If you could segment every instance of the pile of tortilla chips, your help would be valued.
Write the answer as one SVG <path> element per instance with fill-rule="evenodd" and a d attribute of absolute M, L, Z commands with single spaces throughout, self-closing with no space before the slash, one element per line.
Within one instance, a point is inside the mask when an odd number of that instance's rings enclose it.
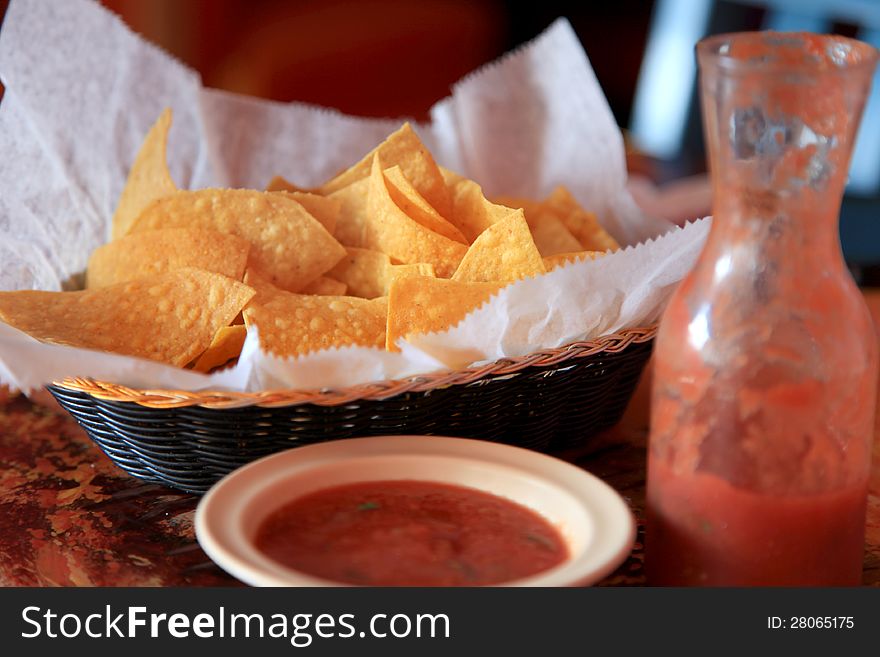
<path fill-rule="evenodd" d="M 71 292 L 16 291 L 0 293 L 0 319 L 42 341 L 117 352 L 207 372 L 237 359 L 250 327 L 257 327 L 262 348 L 283 358 L 343 345 L 359 345 L 397 350 L 398 338 L 450 328 L 502 287 L 521 278 L 539 275 L 563 263 L 604 254 L 618 245 L 562 186 L 542 201 L 512 198 L 487 200 L 479 185 L 439 166 L 407 123 L 357 163 L 316 189 L 302 189 L 278 177 L 264 190 L 228 189 L 178 190 L 170 175 L 165 154 L 172 113 L 167 109 L 148 133 L 134 163 L 113 218 L 112 241 L 92 252 L 86 274 L 86 290 Z"/>

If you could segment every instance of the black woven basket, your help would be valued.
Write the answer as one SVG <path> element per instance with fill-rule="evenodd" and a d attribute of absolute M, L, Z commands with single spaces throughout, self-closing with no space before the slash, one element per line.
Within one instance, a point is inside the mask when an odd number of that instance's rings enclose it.
<path fill-rule="evenodd" d="M 374 435 L 419 434 L 480 438 L 547 452 L 579 446 L 596 433 L 616 423 L 624 411 L 652 349 L 653 328 L 628 330 L 590 342 L 581 342 L 515 359 L 506 359 L 478 368 L 356 387 L 340 391 L 235 393 L 189 393 L 178 391 L 141 391 L 84 379 L 67 379 L 49 386 L 50 392 L 118 466 L 137 478 L 200 494 L 229 472 L 260 457 L 292 447 L 336 439 Z"/>

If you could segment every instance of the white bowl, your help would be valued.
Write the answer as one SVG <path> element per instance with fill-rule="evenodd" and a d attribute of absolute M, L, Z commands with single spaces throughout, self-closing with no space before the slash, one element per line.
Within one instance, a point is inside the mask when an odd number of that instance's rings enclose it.
<path fill-rule="evenodd" d="M 293 499 L 317 490 L 357 482 L 385 480 L 421 480 L 471 487 L 506 498 L 536 511 L 558 529 L 567 544 L 570 555 L 562 564 L 533 576 L 505 583 L 509 586 L 572 586 L 592 584 L 613 571 L 629 554 L 635 538 L 635 522 L 627 505 L 611 487 L 582 469 L 555 458 L 521 448 L 486 441 L 430 436 L 391 436 L 332 441 L 288 450 L 260 459 L 233 472 L 215 485 L 200 501 L 195 516 L 196 535 L 203 549 L 220 567 L 243 582 L 258 586 L 345 586 L 288 568 L 263 555 L 254 545 L 255 532 L 267 516 Z"/>

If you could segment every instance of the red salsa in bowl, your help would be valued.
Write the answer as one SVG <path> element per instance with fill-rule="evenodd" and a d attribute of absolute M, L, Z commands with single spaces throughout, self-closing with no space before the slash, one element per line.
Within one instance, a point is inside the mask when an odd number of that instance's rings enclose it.
<path fill-rule="evenodd" d="M 559 532 L 537 512 L 494 494 L 462 486 L 423 481 L 397 480 L 360 482 L 323 489 L 301 496 L 271 513 L 258 527 L 254 541 L 258 550 L 284 566 L 317 577 L 348 584 L 375 586 L 474 586 L 500 584 L 535 575 L 561 564 L 570 556 L 567 546 Z"/>
<path fill-rule="evenodd" d="M 337 586 L 352 585 L 445 586 L 461 585 L 550 586 L 585 586 L 600 581 L 625 559 L 635 540 L 635 521 L 625 501 L 610 486 L 582 469 L 552 457 L 498 443 L 436 436 L 386 436 L 338 440 L 298 447 L 268 456 L 238 469 L 216 484 L 201 500 L 195 514 L 196 535 L 202 548 L 218 565 L 247 584 L 259 586 Z"/>

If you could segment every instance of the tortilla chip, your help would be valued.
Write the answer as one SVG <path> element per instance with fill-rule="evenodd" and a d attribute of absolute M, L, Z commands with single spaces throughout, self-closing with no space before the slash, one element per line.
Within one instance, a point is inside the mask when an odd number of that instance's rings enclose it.
<path fill-rule="evenodd" d="M 532 217 L 542 209 L 544 203 L 537 201 L 521 197 L 500 196 L 492 199 L 493 202 L 513 209 L 523 209 L 527 220 L 531 226 Z"/>
<path fill-rule="evenodd" d="M 388 256 L 380 252 L 365 249 L 349 248 L 347 257 L 343 258 L 327 275 L 345 284 L 349 295 L 369 299 L 375 299 L 387 294 L 394 279 L 401 276 L 412 275 L 435 276 L 433 266 L 427 263 L 403 264 L 393 264 Z"/>
<path fill-rule="evenodd" d="M 465 179 L 463 176 L 455 172 L 440 165 L 437 166 L 439 170 L 447 187 L 447 188 L 451 188 L 460 181 Z"/>
<path fill-rule="evenodd" d="M 545 257 L 561 253 L 576 252 L 584 249 L 579 241 L 570 233 L 561 219 L 555 214 L 545 209 L 541 209 L 536 213 L 531 213 L 529 223 L 534 241 L 541 255 Z"/>
<path fill-rule="evenodd" d="M 21 291 L 0 293 L 0 319 L 44 342 L 108 351 L 155 360 L 182 367 L 190 362 L 210 345 L 219 328 L 227 326 L 253 295 L 254 289 L 222 275 L 191 268 L 183 268 L 147 279 L 140 279 L 97 289 L 71 292 Z"/>
<path fill-rule="evenodd" d="M 467 239 L 468 243 L 472 243 L 483 231 L 498 221 L 505 218 L 512 212 L 513 208 L 493 203 L 486 199 L 480 186 L 472 180 L 463 179 L 454 185 L 452 189 L 452 197 L 453 209 L 449 219 Z"/>
<path fill-rule="evenodd" d="M 286 292 L 286 291 L 272 284 L 270 279 L 254 268 L 249 268 L 245 273 L 243 282 L 254 290 L 254 294 L 247 305 L 259 304 L 263 304 L 275 297 Z"/>
<path fill-rule="evenodd" d="M 285 192 L 297 192 L 312 193 L 314 190 L 307 188 L 303 188 L 292 183 L 285 179 L 284 177 L 275 175 L 266 186 L 265 191 L 272 192 L 284 191 Z"/>
<path fill-rule="evenodd" d="M 508 217 L 491 225 L 473 242 L 451 279 L 463 282 L 510 282 L 526 277 L 545 273 L 543 262 L 530 232 L 522 210 L 515 210 L 510 213 Z"/>
<path fill-rule="evenodd" d="M 380 313 L 387 317 L 388 305 L 388 296 L 387 295 L 369 300 L 370 303 L 375 310 L 375 311 Z"/>
<path fill-rule="evenodd" d="M 322 224 L 327 232 L 333 235 L 335 231 L 341 207 L 340 201 L 310 193 L 297 191 L 293 192 L 283 192 L 289 198 L 301 204 L 306 211 Z"/>
<path fill-rule="evenodd" d="M 384 304 L 349 296 L 312 296 L 283 292 L 265 303 L 251 304 L 243 311 L 247 327 L 257 326 L 261 347 L 266 351 L 281 357 L 296 356 L 323 349 L 352 345 L 379 347 L 385 344 L 386 310 Z"/>
<path fill-rule="evenodd" d="M 427 263 L 416 263 L 414 264 L 393 264 L 388 267 L 387 271 L 385 287 L 385 294 L 389 294 L 391 287 L 398 278 L 410 276 L 420 276 L 435 277 L 434 267 Z"/>
<path fill-rule="evenodd" d="M 543 256 L 549 256 L 558 253 L 586 250 L 597 251 L 616 250 L 619 246 L 614 238 L 603 229 L 594 214 L 584 210 L 566 188 L 560 185 L 543 201 L 512 197 L 499 197 L 494 200 L 506 206 L 523 209 L 534 236 L 537 245 Z M 559 223 L 564 227 L 565 231 L 560 230 Z"/>
<path fill-rule="evenodd" d="M 394 203 L 388 190 L 381 163 L 377 154 L 373 162 L 368 198 L 368 209 L 364 242 L 367 248 L 380 251 L 405 263 L 431 263 L 439 276 L 447 277 L 452 274 L 467 250 L 465 245 L 445 237 L 426 228 L 409 217 Z"/>
<path fill-rule="evenodd" d="M 86 274 L 86 288 L 96 288 L 144 277 L 153 277 L 162 273 L 183 267 L 193 267 L 241 280 L 250 248 L 247 241 L 237 236 L 199 228 L 172 228 L 125 236 L 95 249 L 90 257 Z"/>
<path fill-rule="evenodd" d="M 405 176 L 399 166 L 395 166 L 385 169 L 384 173 L 388 191 L 396 205 L 411 218 L 421 225 L 450 239 L 465 244 L 469 243 L 458 229 L 440 215 L 419 193 Z"/>
<path fill-rule="evenodd" d="M 385 254 L 377 251 L 351 247 L 347 249 L 347 254 L 327 275 L 345 284 L 349 295 L 369 299 L 378 297 L 387 293 L 387 279 L 388 269 L 391 265 L 389 257 Z"/>
<path fill-rule="evenodd" d="M 248 261 L 248 267 L 254 266 L 281 288 L 292 290 L 300 289 L 333 267 L 345 254 L 345 249 L 299 203 L 288 198 L 283 194 L 240 189 L 205 189 L 197 191 L 179 191 L 170 196 L 154 201 L 145 209 L 132 226 L 131 233 L 174 227 L 196 227 L 236 235 L 248 241 L 251 246 Z"/>
<path fill-rule="evenodd" d="M 365 178 L 334 192 L 326 197 L 340 204 L 336 227 L 334 234 L 340 243 L 348 247 L 360 248 L 364 246 L 365 225 L 367 220 L 367 199 L 369 187 L 369 178 Z"/>
<path fill-rule="evenodd" d="M 543 258 L 543 262 L 545 267 L 548 272 L 557 267 L 569 263 L 581 261 L 587 259 L 596 259 L 605 255 L 605 252 L 599 251 L 576 251 L 578 252 L 561 253 L 549 256 Z"/>
<path fill-rule="evenodd" d="M 113 239 L 126 235 L 132 224 L 148 204 L 157 199 L 174 193 L 177 189 L 168 169 L 166 152 L 168 134 L 172 121 L 172 112 L 170 108 L 166 108 L 148 132 L 131 168 L 112 220 L 111 235 Z"/>
<path fill-rule="evenodd" d="M 193 370 L 206 373 L 229 362 L 239 356 L 246 337 L 246 328 L 242 323 L 221 328 L 216 333 L 208 349 L 203 352 L 192 366 Z"/>
<path fill-rule="evenodd" d="M 303 294 L 341 296 L 346 294 L 347 290 L 347 284 L 326 276 L 321 276 L 299 291 Z"/>
<path fill-rule="evenodd" d="M 614 250 L 618 249 L 619 245 L 616 241 L 599 223 L 596 215 L 583 209 L 571 194 L 566 187 L 560 185 L 549 195 L 544 204 L 555 212 L 563 222 L 568 230 L 578 241 L 583 249 L 599 251 Z"/>
<path fill-rule="evenodd" d="M 450 195 L 442 175 L 432 156 L 408 123 L 404 123 L 401 128 L 387 137 L 385 141 L 367 154 L 355 165 L 335 177 L 321 187 L 321 194 L 331 194 L 359 180 L 369 177 L 374 156 L 378 155 L 387 168 L 398 164 L 406 176 L 426 201 L 443 217 L 448 217 L 451 210 L 451 202 Z"/>
<path fill-rule="evenodd" d="M 396 279 L 391 287 L 388 304 L 388 319 L 386 347 L 389 351 L 399 351 L 396 342 L 398 338 L 419 334 L 443 331 L 459 323 L 469 312 L 485 303 L 504 284 L 487 282 L 469 283 L 419 276 L 407 276 Z"/>

